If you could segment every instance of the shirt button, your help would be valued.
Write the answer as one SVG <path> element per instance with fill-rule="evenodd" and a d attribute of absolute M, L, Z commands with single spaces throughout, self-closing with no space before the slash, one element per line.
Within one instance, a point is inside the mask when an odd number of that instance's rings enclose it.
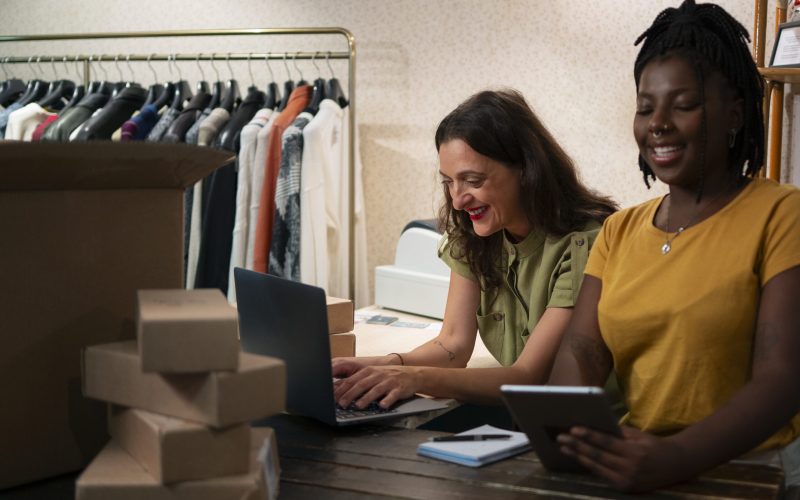
<path fill-rule="evenodd" d="M 581 238 L 576 240 L 576 245 L 579 246 L 583 246 L 584 244 L 584 239 Z"/>
<path fill-rule="evenodd" d="M 499 321 L 503 320 L 504 316 L 504 314 L 500 312 L 497 312 L 493 314 L 493 318 L 495 321 Z"/>
<path fill-rule="evenodd" d="M 509 250 L 509 255 L 514 256 L 516 252 L 515 249 L 516 248 L 511 247 Z"/>

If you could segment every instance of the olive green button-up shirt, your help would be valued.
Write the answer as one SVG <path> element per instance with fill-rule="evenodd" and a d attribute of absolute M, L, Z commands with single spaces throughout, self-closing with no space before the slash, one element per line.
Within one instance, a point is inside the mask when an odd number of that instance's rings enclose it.
<path fill-rule="evenodd" d="M 504 366 L 509 366 L 519 357 L 530 334 L 547 307 L 573 307 L 575 303 L 583 277 L 583 271 L 588 259 L 589 250 L 602 226 L 599 222 L 591 222 L 585 226 L 583 231 L 572 232 L 562 237 L 549 237 L 535 230 L 519 243 L 511 243 L 503 232 L 503 250 L 501 260 L 504 282 L 500 287 L 487 291 L 481 290 L 480 304 L 476 313 L 479 332 L 484 343 L 491 354 Z M 467 263 L 451 256 L 451 245 L 445 237 L 440 245 L 439 256 L 454 272 L 477 282 Z"/>

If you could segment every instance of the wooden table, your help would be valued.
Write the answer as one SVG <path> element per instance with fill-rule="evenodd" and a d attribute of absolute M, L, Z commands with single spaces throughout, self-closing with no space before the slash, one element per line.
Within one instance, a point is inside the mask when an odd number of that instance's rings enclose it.
<path fill-rule="evenodd" d="M 283 415 L 269 419 L 266 423 L 276 429 L 280 457 L 281 475 L 280 499 L 357 499 L 380 498 L 435 499 L 501 499 L 540 497 L 549 498 L 643 498 L 643 495 L 622 495 L 591 475 L 552 473 L 543 468 L 533 451 L 480 468 L 470 468 L 422 457 L 416 454 L 416 446 L 430 437 L 444 434 L 438 432 L 375 426 L 358 426 L 334 429 L 306 418 Z M 782 470 L 767 466 L 730 463 L 722 466 L 693 481 L 650 493 L 645 498 L 721 498 L 766 499 L 781 498 Z"/>

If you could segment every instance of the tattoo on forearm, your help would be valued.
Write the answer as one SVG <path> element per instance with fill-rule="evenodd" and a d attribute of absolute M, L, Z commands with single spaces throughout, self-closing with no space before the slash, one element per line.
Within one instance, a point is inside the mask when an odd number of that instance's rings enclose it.
<path fill-rule="evenodd" d="M 610 370 L 612 362 L 611 355 L 604 343 L 588 338 L 583 335 L 572 334 L 568 336 L 569 340 L 569 346 L 575 357 L 581 370 L 582 374 L 588 375 L 593 379 Z"/>
<path fill-rule="evenodd" d="M 449 361 L 453 361 L 456 357 L 456 354 L 452 351 L 448 350 L 440 341 L 436 340 L 433 342 L 438 345 L 447 353 Z"/>

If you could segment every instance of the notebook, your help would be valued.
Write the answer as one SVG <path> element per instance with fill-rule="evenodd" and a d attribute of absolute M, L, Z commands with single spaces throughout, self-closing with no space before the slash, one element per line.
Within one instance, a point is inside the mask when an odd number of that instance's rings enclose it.
<path fill-rule="evenodd" d="M 447 403 L 422 397 L 414 397 L 385 411 L 375 405 L 368 410 L 339 409 L 338 416 L 334 396 L 325 292 L 320 288 L 236 267 L 234 273 L 242 351 L 284 359 L 287 372 L 287 409 L 290 413 L 311 417 L 331 425 L 347 425 L 397 417 L 447 408 Z"/>
<path fill-rule="evenodd" d="M 509 431 L 488 425 L 478 427 L 455 435 L 486 434 L 509 434 L 511 439 L 479 441 L 434 442 L 430 441 L 421 443 L 416 450 L 419 455 L 472 467 L 478 467 L 507 458 L 531 449 L 529 441 L 525 433 Z"/>

